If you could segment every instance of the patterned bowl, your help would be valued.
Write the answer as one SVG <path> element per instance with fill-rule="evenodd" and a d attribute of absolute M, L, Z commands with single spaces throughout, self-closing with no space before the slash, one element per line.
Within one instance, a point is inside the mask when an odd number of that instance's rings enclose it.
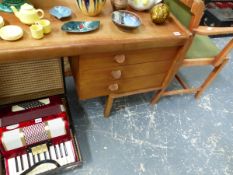
<path fill-rule="evenodd" d="M 82 13 L 88 16 L 94 16 L 98 15 L 101 11 L 103 7 L 105 4 L 106 0 L 77 0 L 78 6 Z"/>
<path fill-rule="evenodd" d="M 66 22 L 61 28 L 63 31 L 71 33 L 84 33 L 96 30 L 98 29 L 100 25 L 100 21 L 68 21 L 70 22 Z"/>
<path fill-rule="evenodd" d="M 66 18 L 66 17 L 70 17 L 72 13 L 71 9 L 67 7 L 63 6 L 57 6 L 53 7 L 53 8 L 49 10 L 49 13 L 59 19 Z"/>
<path fill-rule="evenodd" d="M 120 10 L 118 11 L 114 11 L 112 14 L 112 21 L 118 26 L 129 29 L 133 29 L 137 28 L 141 25 L 141 21 L 139 17 L 135 14 L 129 11 L 125 10 Z"/>

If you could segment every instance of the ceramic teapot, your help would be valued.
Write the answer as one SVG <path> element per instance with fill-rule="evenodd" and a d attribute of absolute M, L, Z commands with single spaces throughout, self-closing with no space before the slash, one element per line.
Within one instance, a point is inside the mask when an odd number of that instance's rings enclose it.
<path fill-rule="evenodd" d="M 31 5 L 26 3 L 21 6 L 19 11 L 13 6 L 11 6 L 11 8 L 17 18 L 19 18 L 19 19 L 22 23 L 30 25 L 30 24 L 34 24 L 35 22 L 40 20 L 40 19 L 44 17 L 44 13 L 43 10 L 39 9 L 33 9 L 35 8 Z"/>
<path fill-rule="evenodd" d="M 139 11 L 148 10 L 153 7 L 153 5 L 159 2 L 161 2 L 161 0 L 128 0 L 128 2 L 129 6 L 130 6 L 134 9 Z"/>

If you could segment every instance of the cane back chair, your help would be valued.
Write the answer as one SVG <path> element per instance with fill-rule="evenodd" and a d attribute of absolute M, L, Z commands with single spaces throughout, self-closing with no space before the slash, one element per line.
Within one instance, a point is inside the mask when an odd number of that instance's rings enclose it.
<path fill-rule="evenodd" d="M 215 45 L 209 37 L 210 35 L 233 34 L 233 27 L 215 27 L 199 26 L 200 20 L 202 16 L 204 8 L 204 3 L 200 0 L 164 0 L 169 7 L 172 14 L 173 13 L 180 22 L 193 33 L 193 39 L 191 45 L 188 50 L 186 54 L 185 58 L 182 64 L 182 67 L 198 66 L 205 66 L 210 65 L 214 68 L 203 83 L 197 88 L 193 88 L 189 87 L 187 83 L 186 83 L 176 74 L 175 78 L 178 80 L 183 89 L 167 91 L 163 89 L 159 91 L 152 97 L 151 104 L 155 104 L 159 99 L 162 96 L 182 94 L 194 93 L 196 98 L 199 98 L 203 92 L 210 84 L 214 80 L 218 74 L 226 64 L 228 61 L 227 55 L 231 50 L 233 46 L 233 37 L 225 47 L 221 50 L 215 46 Z M 188 7 L 189 9 L 190 7 L 193 14 L 189 13 Z"/>

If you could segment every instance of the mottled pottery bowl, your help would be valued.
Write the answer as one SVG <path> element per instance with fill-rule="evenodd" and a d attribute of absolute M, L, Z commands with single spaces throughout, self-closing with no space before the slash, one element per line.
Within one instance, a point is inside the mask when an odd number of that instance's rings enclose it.
<path fill-rule="evenodd" d="M 105 4 L 106 0 L 77 0 L 78 6 L 82 13 L 88 16 L 95 16 L 99 14 L 103 8 Z"/>
<path fill-rule="evenodd" d="M 72 12 L 70 8 L 63 6 L 57 6 L 53 7 L 53 8 L 49 10 L 49 13 L 59 19 L 65 18 L 71 16 Z"/>
<path fill-rule="evenodd" d="M 69 21 L 71 22 L 66 22 L 61 28 L 63 31 L 71 33 L 84 33 L 88 32 L 93 31 L 99 28 L 100 24 L 100 21 Z"/>
<path fill-rule="evenodd" d="M 126 10 L 120 10 L 118 11 L 114 11 L 112 14 L 112 21 L 118 26 L 129 29 L 133 29 L 139 27 L 141 25 L 141 21 L 139 17 L 135 14 Z"/>

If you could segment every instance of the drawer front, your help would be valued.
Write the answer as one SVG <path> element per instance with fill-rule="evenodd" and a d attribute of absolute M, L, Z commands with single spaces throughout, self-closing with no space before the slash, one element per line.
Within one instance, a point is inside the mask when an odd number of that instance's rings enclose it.
<path fill-rule="evenodd" d="M 170 47 L 166 48 L 159 48 L 147 49 L 130 51 L 118 53 L 111 53 L 91 54 L 82 55 L 78 58 L 80 58 L 79 65 L 80 63 L 80 71 L 86 70 L 99 69 L 118 66 L 122 65 L 126 65 L 142 63 L 157 61 L 163 61 L 170 60 L 174 59 L 175 54 L 177 53 L 178 47 Z"/>
<path fill-rule="evenodd" d="M 157 62 L 151 62 L 139 64 L 129 65 L 123 66 L 119 66 L 111 68 L 98 69 L 83 71 L 80 72 L 80 84 L 84 84 L 90 82 L 100 83 L 106 81 L 119 80 L 132 78 L 142 76 L 148 75 L 152 75 L 166 73 L 169 69 L 171 65 L 172 61 L 168 60 L 169 61 Z"/>
<path fill-rule="evenodd" d="M 119 93 L 131 92 L 132 91 L 150 88 L 161 88 L 164 77 L 165 79 L 166 74 L 159 74 L 155 75 L 152 75 L 144 76 L 128 79 L 112 81 L 108 81 L 100 83 L 91 82 L 79 84 L 81 85 L 78 87 L 79 95 L 80 99 L 86 99 L 91 98 L 108 95 L 114 93 L 116 94 Z"/>

